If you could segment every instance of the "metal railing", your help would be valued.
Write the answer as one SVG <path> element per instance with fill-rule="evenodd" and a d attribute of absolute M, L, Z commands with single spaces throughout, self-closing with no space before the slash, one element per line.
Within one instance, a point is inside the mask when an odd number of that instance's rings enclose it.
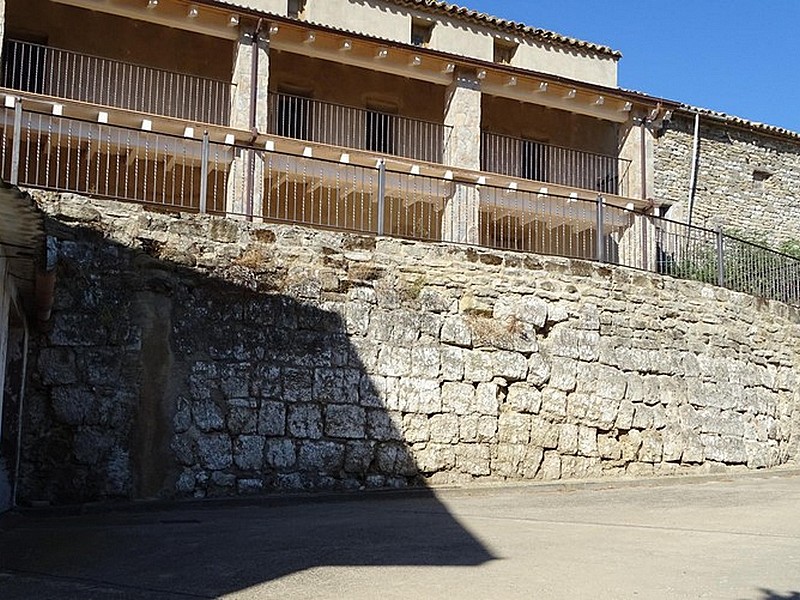
<path fill-rule="evenodd" d="M 482 132 L 481 151 L 481 170 L 526 179 L 591 190 L 606 194 L 623 195 L 630 189 L 628 180 L 631 161 L 617 157 L 546 144 L 534 141 L 486 132 Z"/>
<path fill-rule="evenodd" d="M 477 244 L 488 247 L 564 256 L 626 266 L 686 279 L 692 279 L 800 306 L 800 259 L 727 234 L 637 212 L 606 203 L 601 195 L 594 201 L 387 170 L 383 163 L 374 168 L 209 141 L 208 135 L 196 140 L 27 111 L 18 102 L 15 108 L 0 108 L 0 177 L 12 184 L 138 202 L 164 209 L 243 216 L 252 220 L 290 223 L 423 240 Z"/>
<path fill-rule="evenodd" d="M 271 93 L 268 100 L 269 128 L 268 133 L 285 137 L 304 140 L 414 159 L 434 163 L 447 163 L 446 150 L 452 128 L 441 124 L 402 116 L 381 111 L 346 106 L 315 100 L 310 98 L 279 93 Z"/>
<path fill-rule="evenodd" d="M 225 125 L 229 123 L 232 83 L 200 77 L 121 61 L 98 57 L 16 40 L 5 40 L 2 61 L 2 85 L 7 88 L 100 105 L 156 114 L 197 122 Z"/>

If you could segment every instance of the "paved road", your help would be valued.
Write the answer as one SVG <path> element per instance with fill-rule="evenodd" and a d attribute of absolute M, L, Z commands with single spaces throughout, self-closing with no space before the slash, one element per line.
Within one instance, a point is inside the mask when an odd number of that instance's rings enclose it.
<path fill-rule="evenodd" d="M 58 598 L 78 599 L 295 598 L 414 598 L 718 598 L 765 600 L 800 600 L 800 472 L 784 472 L 756 477 L 564 486 L 524 486 L 319 499 L 302 498 L 206 505 L 191 504 L 165 510 L 152 507 L 78 516 L 31 514 L 0 517 L 0 597 L 4 600 Z"/>

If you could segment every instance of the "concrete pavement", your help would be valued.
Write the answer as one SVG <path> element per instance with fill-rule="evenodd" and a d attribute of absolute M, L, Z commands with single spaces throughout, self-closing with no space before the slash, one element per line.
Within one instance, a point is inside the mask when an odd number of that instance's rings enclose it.
<path fill-rule="evenodd" d="M 800 600 L 800 471 L 730 477 L 565 485 L 531 485 L 318 498 L 281 498 L 244 502 L 186 504 L 167 509 L 152 505 L 78 516 L 31 512 L 0 517 L 0 599 L 55 598 L 81 599 L 288 598 L 717 598 L 764 600 Z"/>

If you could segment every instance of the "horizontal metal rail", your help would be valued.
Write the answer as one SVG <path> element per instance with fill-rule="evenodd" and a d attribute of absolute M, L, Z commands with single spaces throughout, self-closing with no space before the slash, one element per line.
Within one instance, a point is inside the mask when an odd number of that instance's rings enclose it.
<path fill-rule="evenodd" d="M 225 125 L 229 123 L 232 83 L 200 77 L 111 59 L 98 57 L 16 40 L 5 40 L 2 64 L 2 85 L 7 88 L 100 105 L 125 109 L 205 123 Z"/>
<path fill-rule="evenodd" d="M 595 191 L 606 194 L 621 195 L 629 188 L 628 180 L 631 161 L 612 156 L 557 146 L 534 141 L 491 133 L 483 131 L 481 145 L 481 170 L 497 173 L 517 178 L 532 180 Z"/>
<path fill-rule="evenodd" d="M 289 223 L 422 240 L 477 244 L 482 246 L 599 261 L 717 285 L 800 306 L 800 259 L 733 236 L 629 210 L 606 202 L 602 196 L 590 200 L 491 186 L 392 171 L 383 164 L 371 167 L 285 154 L 252 147 L 210 142 L 207 135 L 197 140 L 26 111 L 18 103 L 15 108 L 0 108 L 0 177 L 23 186 L 138 202 L 165 209 L 243 216 L 251 220 Z"/>
<path fill-rule="evenodd" d="M 452 128 L 442 124 L 402 116 L 381 111 L 340 105 L 309 98 L 273 92 L 269 97 L 269 133 L 290 138 L 305 140 L 435 163 L 447 163 L 446 150 Z"/>

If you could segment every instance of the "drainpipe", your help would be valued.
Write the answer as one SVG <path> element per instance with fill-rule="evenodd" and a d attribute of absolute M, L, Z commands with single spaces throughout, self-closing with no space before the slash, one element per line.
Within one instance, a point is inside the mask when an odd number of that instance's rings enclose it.
<path fill-rule="evenodd" d="M 647 191 L 648 182 L 647 177 L 647 154 L 646 141 L 647 127 L 646 118 L 642 117 L 640 124 L 640 148 L 641 170 L 641 199 L 646 201 L 648 196 Z"/>
<path fill-rule="evenodd" d="M 691 227 L 692 223 L 693 212 L 697 181 L 699 154 L 699 143 L 700 117 L 699 113 L 695 113 L 692 157 L 691 168 L 689 196 L 687 224 Z"/>
<path fill-rule="evenodd" d="M 252 40 L 251 61 L 251 74 L 249 124 L 251 133 L 251 143 L 255 141 L 259 133 L 257 127 L 257 114 L 259 63 L 259 35 L 262 30 L 263 24 L 263 19 L 259 19 L 255 28 Z M 254 168 L 255 154 L 251 151 L 249 155 L 246 183 L 246 208 L 245 210 L 248 220 L 252 220 L 254 209 Z"/>

